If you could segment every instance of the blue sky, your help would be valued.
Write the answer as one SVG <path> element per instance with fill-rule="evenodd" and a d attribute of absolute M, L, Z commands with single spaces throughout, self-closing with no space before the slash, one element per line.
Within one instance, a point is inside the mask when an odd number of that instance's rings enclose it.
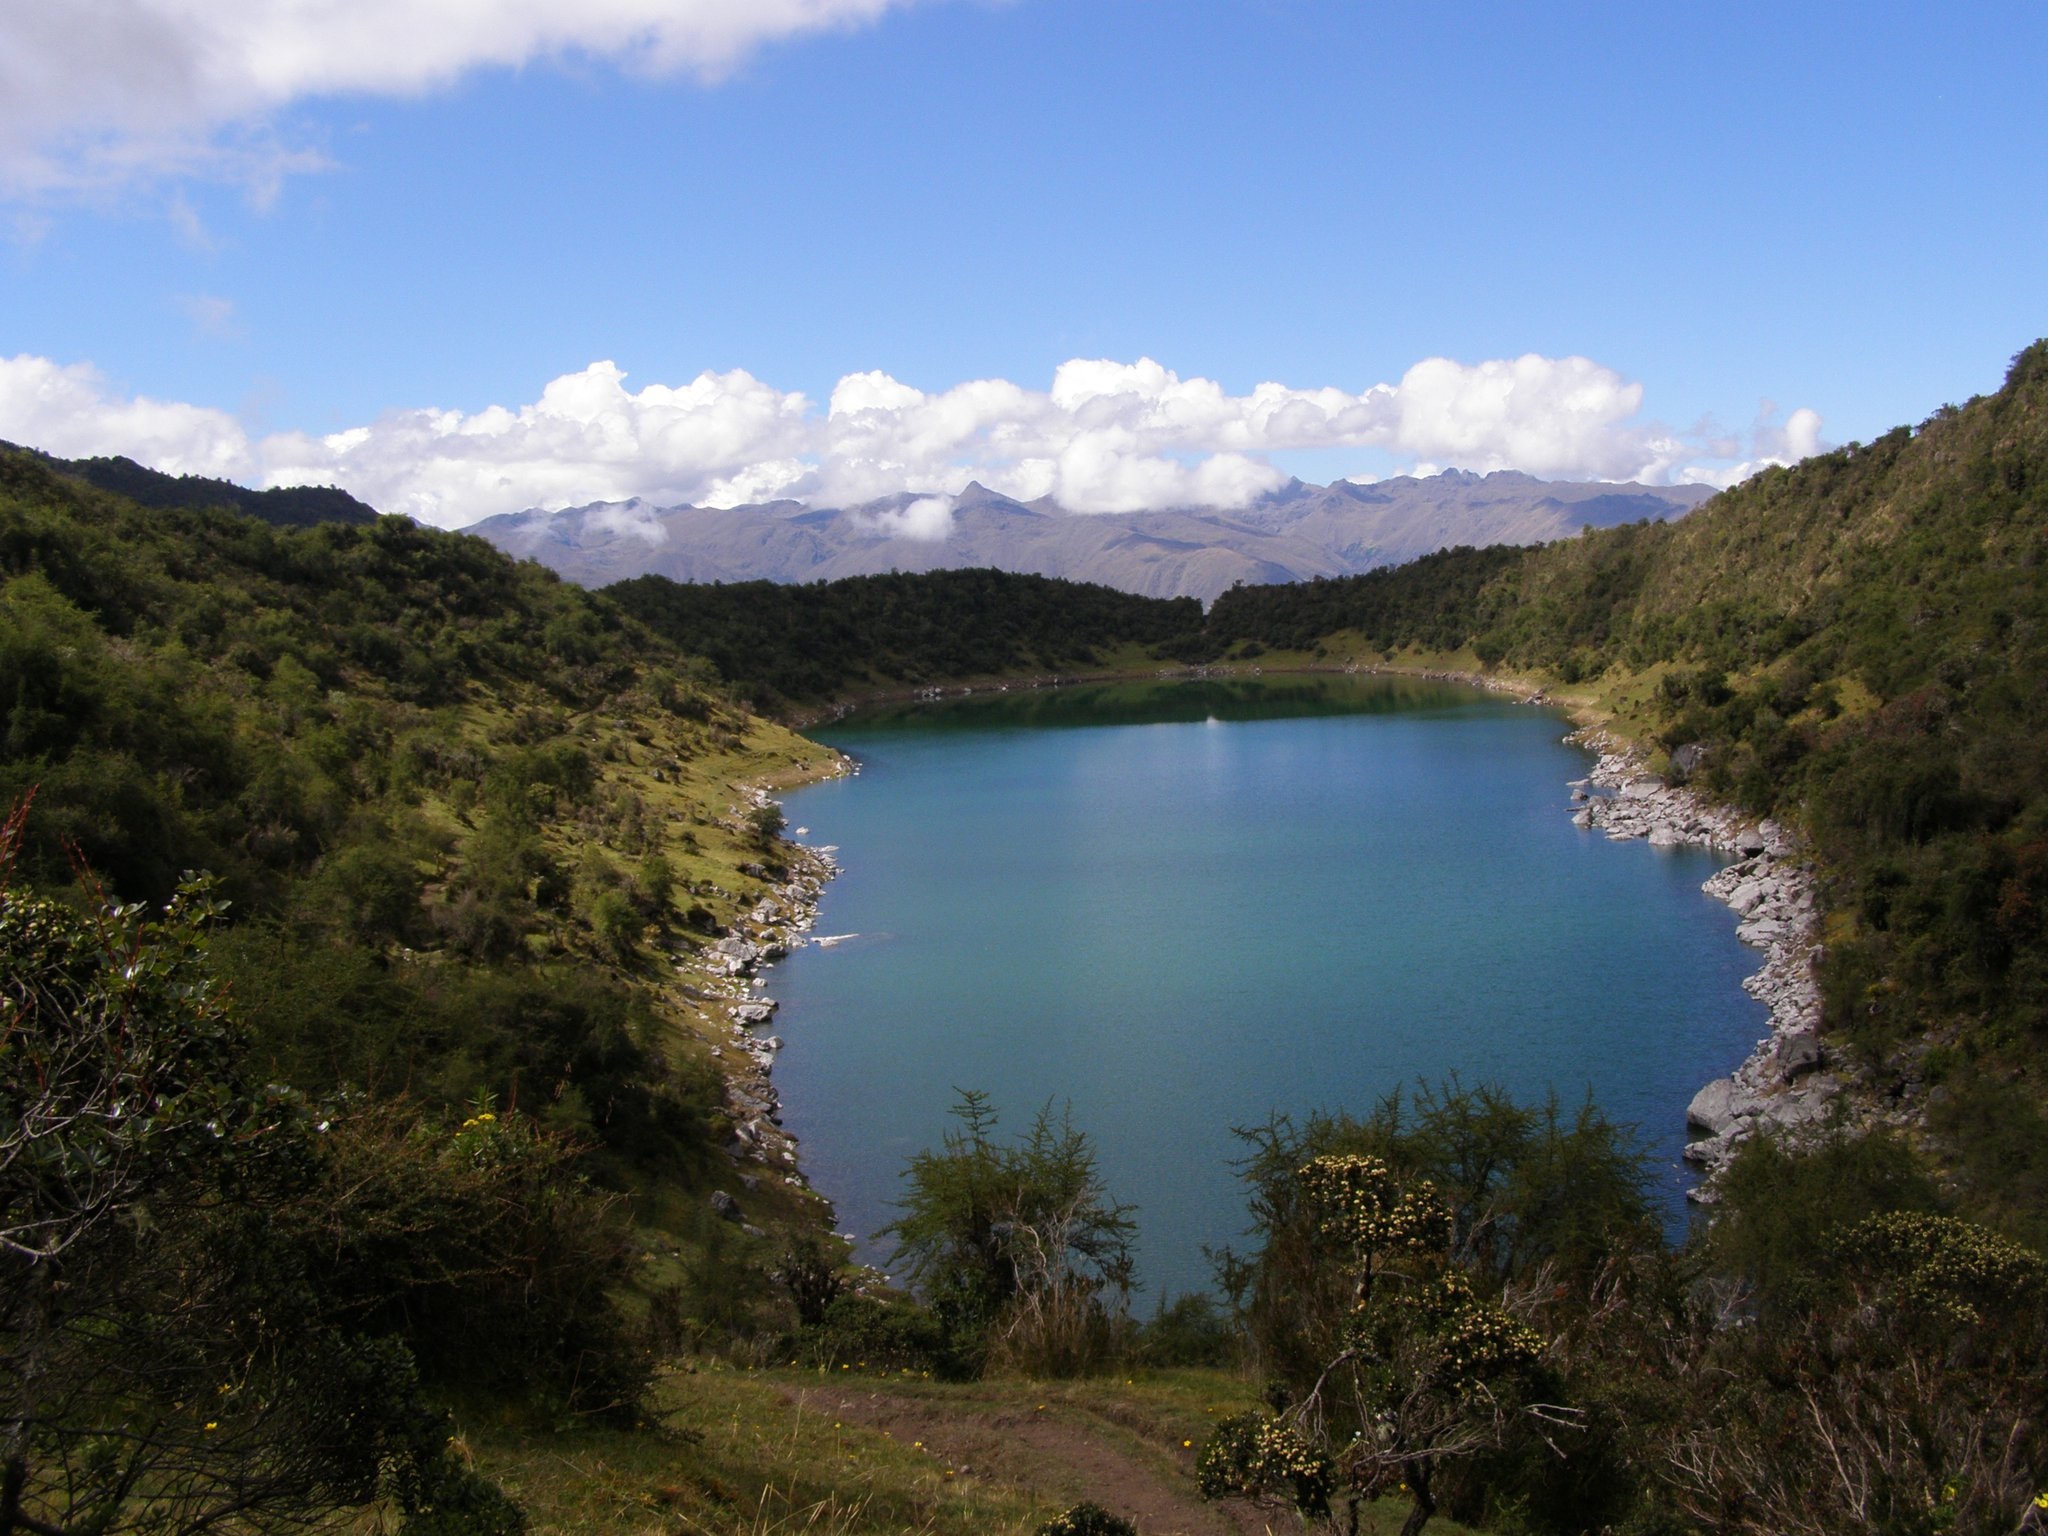
<path fill-rule="evenodd" d="M 1602 477 L 1717 478 L 1813 442 L 1866 437 L 1998 384 L 2009 355 L 2048 329 L 2048 6 L 1674 7 L 1326 3 L 1322 0 L 816 0 L 605 0 L 626 30 L 525 40 L 511 0 L 499 33 L 437 19 L 452 3 L 332 5 L 328 33 L 293 38 L 276 3 L 212 0 L 209 25 L 252 39 L 245 75 L 163 85 L 150 70 L 210 13 L 195 0 L 100 0 L 117 57 L 0 20 L 1 104 L 0 435 L 261 479 L 330 478 L 438 520 L 629 493 L 731 500 L 766 491 L 831 498 L 1006 473 L 1089 508 L 1252 494 L 1278 470 L 1321 479 L 1454 463 Z M 569 436 L 534 425 L 546 386 L 603 359 L 626 377 L 579 388 Z M 1433 394 L 1401 385 L 1425 358 L 1473 368 L 1533 356 L 1597 369 L 1445 374 Z M 1278 430 L 1244 401 L 1266 380 L 1308 396 L 1321 424 Z M 898 387 L 847 397 L 852 446 L 824 418 L 841 379 L 874 371 Z M 1077 374 L 1053 388 L 1063 363 L 1148 359 L 1176 377 Z M 686 400 L 644 400 L 644 385 L 686 387 L 707 371 L 725 381 Z M 992 378 L 1018 393 L 972 402 L 946 392 Z M 723 43 L 662 38 L 708 17 Z M 1188 407 L 1188 380 L 1217 386 Z"/>

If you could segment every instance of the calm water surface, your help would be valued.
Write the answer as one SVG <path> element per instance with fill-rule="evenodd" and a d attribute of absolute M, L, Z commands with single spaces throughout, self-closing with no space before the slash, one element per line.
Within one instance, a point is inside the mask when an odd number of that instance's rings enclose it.
<path fill-rule="evenodd" d="M 1675 1221 L 1681 1219 L 1683 1108 L 1701 1083 L 1732 1068 L 1766 1029 L 1763 1010 L 1738 987 L 1758 959 L 1735 941 L 1733 913 L 1699 893 L 1713 856 L 1610 841 L 1569 824 L 1565 784 L 1590 768 L 1557 716 L 1468 689 L 1382 678 L 1274 678 L 1015 692 L 853 717 L 813 733 L 859 759 L 861 775 L 793 793 L 786 808 L 811 845 L 837 844 L 844 873 L 825 890 L 816 933 L 859 937 L 798 952 L 771 974 L 784 1050 L 775 1078 L 810 1177 L 876 1264 L 888 1256 L 869 1236 L 891 1219 L 905 1159 L 939 1140 L 957 1087 L 988 1090 L 1012 1130 L 1049 1100 L 1067 1104 L 1095 1141 L 1111 1192 L 1139 1208 L 1141 1281 L 1171 1290 L 1208 1284 L 1202 1247 L 1237 1240 L 1245 1222 L 1231 1127 L 1319 1109 L 1365 1111 L 1391 1089 L 1452 1074 L 1575 1105 L 1589 1092 L 1613 1117 L 1639 1124 Z"/>

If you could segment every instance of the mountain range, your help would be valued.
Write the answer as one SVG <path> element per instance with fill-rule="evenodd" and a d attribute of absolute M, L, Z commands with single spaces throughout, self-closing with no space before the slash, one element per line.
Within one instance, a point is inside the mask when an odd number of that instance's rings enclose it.
<path fill-rule="evenodd" d="M 1076 515 L 1047 500 L 1021 502 L 972 483 L 956 498 L 898 495 L 849 507 L 814 507 L 790 500 L 729 508 L 662 506 L 637 498 L 548 512 L 539 508 L 487 518 L 467 528 L 515 557 L 535 559 L 580 585 L 595 587 L 649 573 L 688 583 L 760 580 L 799 582 L 901 571 L 988 568 L 1089 582 L 1153 597 L 1193 596 L 1206 604 L 1236 584 L 1260 585 L 1358 573 L 1457 545 L 1540 544 L 1575 535 L 1583 529 L 1680 516 L 1713 494 L 1705 487 L 1544 481 L 1510 470 L 1485 475 L 1450 469 L 1436 476 L 1313 486 L 1296 481 L 1243 509 Z"/>

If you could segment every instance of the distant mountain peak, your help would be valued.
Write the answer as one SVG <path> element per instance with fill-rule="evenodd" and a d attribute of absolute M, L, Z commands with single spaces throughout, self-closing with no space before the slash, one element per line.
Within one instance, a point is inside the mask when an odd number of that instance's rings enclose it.
<path fill-rule="evenodd" d="M 1348 574 L 1411 559 L 1454 544 L 1535 544 L 1576 536 L 1582 527 L 1681 515 L 1706 494 L 1694 489 L 1546 482 L 1511 470 L 1480 475 L 1456 468 L 1436 475 L 1316 486 L 1293 479 L 1244 507 L 1101 514 L 1071 512 L 1048 496 L 1025 503 L 973 480 L 951 499 L 949 519 L 907 515 L 932 493 L 907 491 L 840 508 L 785 502 L 730 508 L 652 505 L 642 498 L 484 520 L 470 530 L 516 555 L 538 559 L 571 579 L 594 587 L 649 572 L 681 581 L 807 581 L 901 570 L 984 567 L 1098 583 L 1145 595 L 1214 598 L 1234 582 L 1269 583 Z"/>

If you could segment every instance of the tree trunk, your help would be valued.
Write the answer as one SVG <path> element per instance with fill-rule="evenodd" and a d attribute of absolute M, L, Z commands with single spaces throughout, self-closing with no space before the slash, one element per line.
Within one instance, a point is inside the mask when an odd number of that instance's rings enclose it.
<path fill-rule="evenodd" d="M 1400 1536 L 1419 1536 L 1438 1507 L 1429 1486 L 1429 1471 L 1426 1463 L 1415 1463 L 1404 1466 L 1404 1476 L 1415 1504 L 1401 1529 Z"/>

